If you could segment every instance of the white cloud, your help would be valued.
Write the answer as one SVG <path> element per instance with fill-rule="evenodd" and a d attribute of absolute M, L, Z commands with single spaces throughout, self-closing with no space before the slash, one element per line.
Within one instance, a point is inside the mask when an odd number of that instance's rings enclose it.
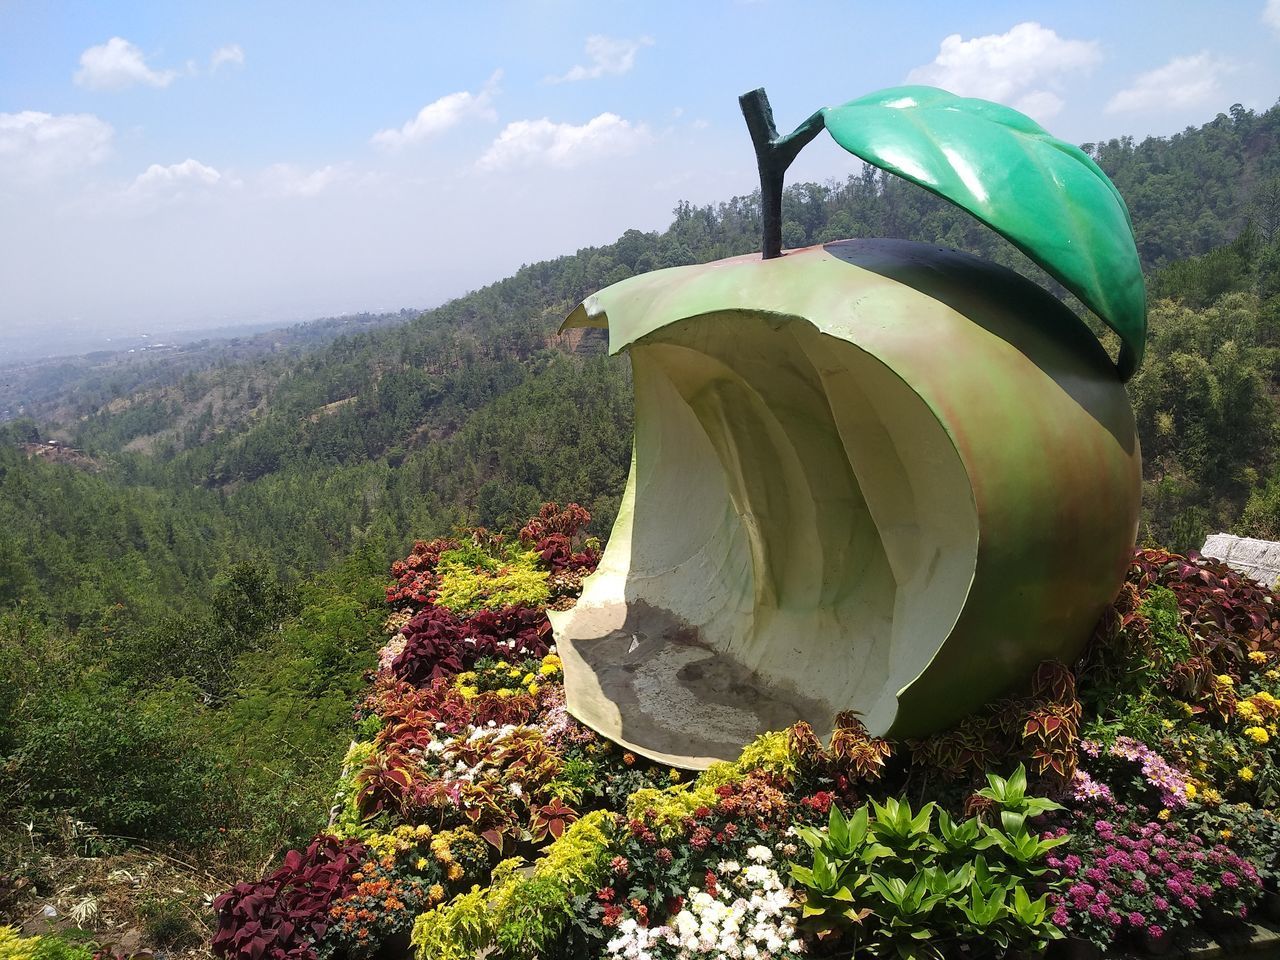
<path fill-rule="evenodd" d="M 601 35 L 592 35 L 586 39 L 585 52 L 590 62 L 586 65 L 575 65 L 563 76 L 547 78 L 547 82 L 556 83 L 595 79 L 608 75 L 623 75 L 634 67 L 636 57 L 640 49 L 653 43 L 652 37 L 643 36 L 633 40 L 612 38 Z"/>
<path fill-rule="evenodd" d="M 516 166 L 528 166 L 540 163 L 559 168 L 570 168 L 595 159 L 628 154 L 650 139 L 648 128 L 642 124 L 633 124 L 612 113 L 605 112 L 581 125 L 553 122 L 546 118 L 509 123 L 476 164 L 483 170 L 496 170 Z"/>
<path fill-rule="evenodd" d="M 210 59 L 210 71 L 215 71 L 224 64 L 230 64 L 236 66 L 243 66 L 245 59 L 245 54 L 239 44 L 233 43 L 220 47 L 213 52 Z"/>
<path fill-rule="evenodd" d="M 1270 26 L 1280 32 L 1280 0 L 1267 0 L 1262 15 L 1262 20 Z"/>
<path fill-rule="evenodd" d="M 159 88 L 166 87 L 178 74 L 173 70 L 156 71 L 149 67 L 138 47 L 121 37 L 113 37 L 105 43 L 88 48 L 79 56 L 80 68 L 73 77 L 78 85 L 91 89 L 118 90 L 137 84 L 144 84 Z"/>
<path fill-rule="evenodd" d="M 1218 94 L 1220 77 L 1226 71 L 1226 64 L 1213 58 L 1207 51 L 1195 55 L 1175 58 L 1163 66 L 1139 75 L 1132 85 L 1118 92 L 1108 102 L 1104 110 L 1109 113 L 1197 106 L 1211 100 Z"/>
<path fill-rule="evenodd" d="M 1034 90 L 1019 97 L 1013 101 L 1012 106 L 1021 112 L 1038 119 L 1045 120 L 1057 115 L 1062 109 L 1065 104 L 1062 98 L 1052 91 L 1040 89 Z"/>
<path fill-rule="evenodd" d="M 1037 22 L 1023 22 L 1003 34 L 990 34 L 965 40 L 958 34 L 949 35 L 941 42 L 939 53 L 931 63 L 912 69 L 906 82 L 938 86 L 958 95 L 979 97 L 1009 104 L 1040 119 L 1051 117 L 1062 109 L 1063 101 L 1056 91 L 1076 73 L 1087 72 L 1102 59 L 1098 41 L 1065 39 Z"/>
<path fill-rule="evenodd" d="M 145 208 L 160 202 L 174 202 L 204 197 L 222 189 L 240 187 L 240 181 L 192 158 L 188 158 L 182 162 L 168 165 L 152 164 L 118 197 L 128 206 L 140 206 Z"/>
<path fill-rule="evenodd" d="M 69 114 L 55 115 L 34 111 L 23 111 L 18 113 L 0 113 L 0 171 L 21 181 L 38 181 L 99 162 L 109 154 L 114 131 L 111 125 L 91 114 Z"/>
<path fill-rule="evenodd" d="M 379 131 L 372 136 L 371 141 L 376 145 L 393 149 L 428 139 L 453 127 L 467 118 L 474 117 L 489 121 L 497 120 L 497 116 L 492 106 L 492 100 L 499 91 L 502 71 L 496 70 L 478 94 L 464 91 L 448 94 L 424 106 L 417 115 L 398 129 L 386 129 Z"/>
<path fill-rule="evenodd" d="M 349 172 L 345 166 L 328 165 L 309 171 L 288 163 L 279 163 L 267 168 L 263 175 L 263 183 L 269 192 L 288 197 L 314 197 L 336 183 L 348 178 Z"/>

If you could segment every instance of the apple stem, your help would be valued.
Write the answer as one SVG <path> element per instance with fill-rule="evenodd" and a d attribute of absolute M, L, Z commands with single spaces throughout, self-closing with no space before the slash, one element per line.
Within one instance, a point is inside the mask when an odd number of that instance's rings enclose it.
<path fill-rule="evenodd" d="M 784 136 L 778 136 L 769 100 L 762 87 L 740 96 L 739 102 L 755 149 L 761 185 L 762 241 L 762 259 L 773 259 L 782 256 L 782 216 L 781 209 L 785 172 L 802 148 L 810 142 L 825 126 L 824 112 L 820 110 L 814 113 L 791 133 Z"/>

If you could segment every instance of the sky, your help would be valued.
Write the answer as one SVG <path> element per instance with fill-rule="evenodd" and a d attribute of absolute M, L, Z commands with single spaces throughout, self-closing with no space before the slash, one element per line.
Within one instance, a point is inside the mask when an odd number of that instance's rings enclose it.
<path fill-rule="evenodd" d="M 1013 105 L 1073 143 L 1175 133 L 1239 104 L 1265 111 L 1280 99 L 1280 0 L 1049 2 L 809 2 L 777 0 L 486 3 L 94 2 L 0 0 L 0 338 L 36 338 L 59 350 L 83 336 L 167 331 L 431 306 L 512 273 L 518 266 L 612 241 L 628 228 L 664 229 L 677 202 L 711 203 L 752 191 L 759 182 L 737 95 L 763 85 L 781 129 L 790 129 L 815 110 L 899 83 L 924 83 Z M 842 179 L 859 163 L 824 137 L 805 148 L 788 181 Z"/>

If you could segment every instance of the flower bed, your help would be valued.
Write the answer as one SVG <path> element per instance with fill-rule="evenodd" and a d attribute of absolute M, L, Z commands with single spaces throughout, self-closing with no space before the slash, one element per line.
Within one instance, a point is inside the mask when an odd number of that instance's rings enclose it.
<path fill-rule="evenodd" d="M 483 530 L 418 545 L 393 567 L 387 642 L 358 722 L 330 829 L 259 882 L 241 884 L 219 898 L 215 953 L 230 960 L 330 960 L 416 955 L 421 960 L 470 960 L 484 951 L 497 958 L 792 960 L 802 956 L 981 957 L 1040 950 L 1067 936 L 1110 950 L 1166 945 L 1190 928 L 1239 923 L 1279 881 L 1280 624 L 1274 596 L 1218 564 L 1156 551 L 1138 552 L 1121 595 L 1078 663 L 1043 663 L 1025 693 L 991 705 L 948 732 L 920 741 L 891 742 L 871 737 L 855 716 L 842 714 L 825 744 L 804 724 L 759 738 L 732 764 L 720 764 L 696 777 L 643 761 L 597 736 L 568 715 L 545 609 L 570 605 L 600 554 L 582 535 L 586 511 L 549 505 L 510 542 Z"/>

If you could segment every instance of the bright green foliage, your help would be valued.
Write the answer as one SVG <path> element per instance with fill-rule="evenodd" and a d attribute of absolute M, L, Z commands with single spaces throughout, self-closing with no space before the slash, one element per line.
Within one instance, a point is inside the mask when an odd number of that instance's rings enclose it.
<path fill-rule="evenodd" d="M 496 609 L 506 606 L 542 606 L 549 600 L 548 573 L 538 567 L 538 556 L 530 551 L 517 552 L 503 562 L 487 557 L 478 563 L 471 557 L 458 557 L 463 551 L 448 551 L 441 555 L 437 568 L 440 579 L 436 603 L 460 614 L 484 608 Z"/>
<path fill-rule="evenodd" d="M 17 929 L 11 926 L 0 926 L 0 960 L 36 960 L 36 950 L 40 938 L 36 937 L 23 938 Z"/>
<path fill-rule="evenodd" d="M 343 774 L 340 778 L 334 798 L 334 805 L 339 811 L 330 826 L 330 832 L 340 838 L 360 838 L 367 832 L 359 805 L 360 790 L 357 778 L 367 762 L 375 754 L 376 746 L 372 741 L 355 741 L 350 746 L 343 760 Z"/>
<path fill-rule="evenodd" d="M 796 771 L 795 760 L 790 751 L 787 731 L 773 731 L 761 735 L 747 745 L 737 761 L 715 763 L 690 783 L 679 783 L 663 789 L 649 788 L 638 790 L 629 797 L 626 808 L 628 817 L 637 818 L 649 811 L 654 812 L 644 818 L 652 824 L 663 839 L 670 839 L 680 834 L 682 822 L 700 807 L 714 807 L 717 801 L 716 787 L 739 781 L 749 773 L 757 770 L 777 774 L 785 778 L 791 777 Z"/>
<path fill-rule="evenodd" d="M 1015 814 L 1024 817 L 1035 817 L 1048 812 L 1064 810 L 1063 806 L 1047 798 L 1031 797 L 1027 796 L 1027 778 L 1024 766 L 1020 763 L 1014 773 L 1007 779 L 992 773 L 987 773 L 988 787 L 978 790 L 977 795 L 993 802 L 1001 811 Z"/>
<path fill-rule="evenodd" d="M 850 935 L 855 950 L 904 958 L 938 958 L 954 946 L 965 944 L 971 955 L 998 955 L 1008 949 L 1038 950 L 1061 933 L 1052 924 L 1046 895 L 1033 897 L 1028 886 L 1045 872 L 1044 856 L 1064 839 L 1043 839 L 1025 823 L 1029 815 L 1060 808 L 1049 800 L 1026 796 L 1026 773 L 1021 767 L 1007 780 L 989 775 L 990 785 L 982 795 L 994 802 L 1001 818 L 998 826 L 972 819 L 958 823 L 932 802 L 914 811 L 907 802 L 890 798 L 861 807 L 847 818 L 833 805 L 826 829 L 801 828 L 798 833 L 812 851 L 812 865 L 792 864 L 791 877 L 806 890 L 803 916 L 813 933 Z"/>
<path fill-rule="evenodd" d="M 488 890 L 478 887 L 420 916 L 414 926 L 413 942 L 418 960 L 469 960 L 489 946 L 496 944 L 505 960 L 536 960 L 562 932 L 571 918 L 573 898 L 595 890 L 607 875 L 613 816 L 606 811 L 594 811 L 574 823 L 546 849 L 529 878 L 515 872 L 522 862 L 508 859 L 496 867 Z"/>
<path fill-rule="evenodd" d="M 773 731 L 761 735 L 745 746 L 739 758 L 733 765 L 737 773 L 741 776 L 753 771 L 761 771 L 773 774 L 789 779 L 796 773 L 796 762 L 789 745 L 789 737 L 786 731 Z"/>
<path fill-rule="evenodd" d="M 93 953 L 86 947 L 69 943 L 55 935 L 50 935 L 23 937 L 17 929 L 11 926 L 0 926 L 0 960 L 91 960 Z"/>

